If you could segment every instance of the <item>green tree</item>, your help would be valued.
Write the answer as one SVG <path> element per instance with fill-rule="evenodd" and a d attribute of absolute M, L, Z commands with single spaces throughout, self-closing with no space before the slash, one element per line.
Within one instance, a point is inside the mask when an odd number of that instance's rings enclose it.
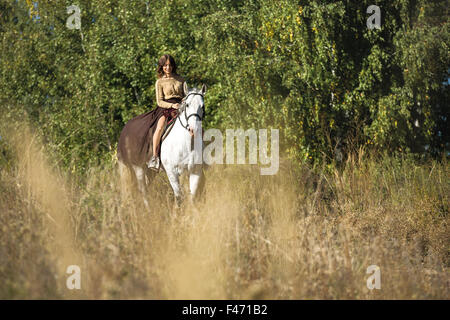
<path fill-rule="evenodd" d="M 20 116 L 25 113 L 46 139 L 55 156 L 69 169 L 84 172 L 89 165 L 102 163 L 112 158 L 121 128 L 131 118 L 155 107 L 155 69 L 158 58 L 165 53 L 173 54 L 180 67 L 179 71 L 191 85 L 208 84 L 206 127 L 279 128 L 283 153 L 297 161 L 326 162 L 334 160 L 337 149 L 345 154 L 361 146 L 370 146 L 384 152 L 406 152 L 438 154 L 446 151 L 449 139 L 447 127 L 449 86 L 444 84 L 449 76 L 449 28 L 445 1 L 418 0 L 376 1 L 382 13 L 381 29 L 369 30 L 366 25 L 368 1 L 289 1 L 173 0 L 164 2 L 112 0 L 78 1 L 81 12 L 81 30 L 66 28 L 67 8 L 73 1 L 37 1 L 35 18 L 30 18 L 29 5 L 25 0 L 0 0 L 0 87 L 0 102 L 5 114 Z"/>

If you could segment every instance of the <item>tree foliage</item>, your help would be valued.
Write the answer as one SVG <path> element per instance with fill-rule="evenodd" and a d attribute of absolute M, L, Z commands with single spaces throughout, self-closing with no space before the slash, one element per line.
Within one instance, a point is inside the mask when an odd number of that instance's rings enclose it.
<path fill-rule="evenodd" d="M 293 159 L 317 162 L 333 160 L 337 151 L 345 153 L 361 146 L 370 146 L 382 151 L 439 154 L 448 150 L 449 137 L 447 128 L 449 88 L 448 83 L 450 62 L 449 31 L 446 1 L 424 0 L 375 1 L 382 11 L 381 29 L 368 29 L 366 8 L 374 1 L 210 0 L 128 1 L 124 0 L 35 1 L 35 10 L 30 11 L 28 0 L 0 0 L 0 98 L 3 114 L 26 115 L 42 133 L 65 166 L 82 171 L 90 164 L 104 161 L 113 154 L 122 127 L 131 118 L 155 107 L 155 69 L 158 58 L 165 53 L 174 55 L 180 71 L 190 85 L 208 84 L 206 101 L 207 112 L 206 127 L 280 128 L 282 152 Z M 81 10 L 81 30 L 67 28 L 67 6 L 77 4 Z"/>

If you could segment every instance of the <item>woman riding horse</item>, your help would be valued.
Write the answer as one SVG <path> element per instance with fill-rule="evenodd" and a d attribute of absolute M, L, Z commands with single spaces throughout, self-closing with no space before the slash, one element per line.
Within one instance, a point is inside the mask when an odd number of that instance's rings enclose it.
<path fill-rule="evenodd" d="M 184 79 L 176 73 L 177 66 L 173 57 L 165 53 L 159 60 L 157 68 L 156 95 L 157 108 L 132 119 L 125 126 L 119 139 L 117 156 L 122 162 L 139 166 L 146 165 L 153 170 L 159 171 L 160 163 L 160 141 L 163 128 L 166 123 L 176 117 L 177 111 L 180 107 L 180 103 L 186 94 L 184 91 Z"/>

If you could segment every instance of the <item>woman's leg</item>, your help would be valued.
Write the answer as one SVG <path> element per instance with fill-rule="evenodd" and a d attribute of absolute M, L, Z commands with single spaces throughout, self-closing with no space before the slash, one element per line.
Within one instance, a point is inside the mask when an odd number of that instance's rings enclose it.
<path fill-rule="evenodd" d="M 158 148 L 162 132 L 163 127 L 166 120 L 166 118 L 163 114 L 159 119 L 157 125 L 157 127 L 154 133 L 153 138 L 153 156 L 158 156 Z"/>

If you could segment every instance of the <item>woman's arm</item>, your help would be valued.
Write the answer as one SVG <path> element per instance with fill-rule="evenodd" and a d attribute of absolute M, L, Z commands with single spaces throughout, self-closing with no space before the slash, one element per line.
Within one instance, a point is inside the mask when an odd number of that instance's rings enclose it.
<path fill-rule="evenodd" d="M 164 95 L 162 87 L 159 80 L 158 79 L 155 86 L 156 88 L 156 97 L 157 105 L 162 108 L 167 108 L 167 109 L 175 107 L 176 104 L 164 101 Z"/>

